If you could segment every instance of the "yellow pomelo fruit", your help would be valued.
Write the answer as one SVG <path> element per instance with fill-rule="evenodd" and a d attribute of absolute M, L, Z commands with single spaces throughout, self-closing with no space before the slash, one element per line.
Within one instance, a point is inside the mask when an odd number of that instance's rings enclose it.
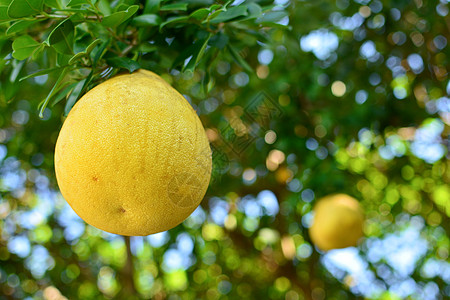
<path fill-rule="evenodd" d="M 124 235 L 147 235 L 171 229 L 187 218 L 200 203 L 206 192 L 210 179 L 212 162 L 209 144 L 202 124 L 196 113 L 186 99 L 160 77 L 150 71 L 140 70 L 132 74 L 119 75 L 100 84 L 84 95 L 71 110 L 60 131 L 55 150 L 55 168 L 58 185 L 63 196 L 78 215 L 88 223 L 107 232 Z"/>
<path fill-rule="evenodd" d="M 363 211 L 358 201 L 352 197 L 345 194 L 335 194 L 319 199 L 314 208 L 314 217 L 312 225 L 309 230 L 311 239 L 316 246 L 322 250 L 326 251 L 334 249 L 344 248 L 357 245 L 358 240 L 363 236 L 363 228 L 364 218 Z"/>

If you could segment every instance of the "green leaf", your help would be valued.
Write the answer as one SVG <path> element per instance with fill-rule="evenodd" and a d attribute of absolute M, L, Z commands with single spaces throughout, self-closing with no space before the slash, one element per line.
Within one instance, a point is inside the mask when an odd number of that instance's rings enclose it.
<path fill-rule="evenodd" d="M 75 83 L 69 84 L 64 87 L 63 85 L 62 87 L 58 89 L 61 90 L 54 98 L 54 99 L 50 105 L 52 107 L 58 103 L 65 97 L 66 97 L 71 93 L 73 89 L 78 83 L 76 81 Z"/>
<path fill-rule="evenodd" d="M 8 2 L 0 2 L 0 22 L 2 22 L 6 21 L 11 20 L 7 12 L 8 10 Z"/>
<path fill-rule="evenodd" d="M 198 20 L 202 20 L 206 18 L 209 15 L 210 11 L 209 9 L 205 8 L 201 8 L 191 13 L 189 17 Z"/>
<path fill-rule="evenodd" d="M 202 57 L 207 46 L 208 42 L 211 37 L 210 33 L 205 39 L 199 40 L 194 44 L 193 52 L 192 57 L 189 61 L 186 66 L 182 68 L 182 72 L 183 71 L 187 70 L 193 72 L 196 66 Z"/>
<path fill-rule="evenodd" d="M 80 52 L 71 57 L 69 61 L 68 62 L 69 65 L 73 64 L 79 59 L 82 57 L 85 57 L 87 55 L 86 52 L 82 51 L 84 52 Z"/>
<path fill-rule="evenodd" d="M 90 54 L 96 46 L 102 42 L 102 40 L 101 39 L 97 39 L 95 40 L 88 45 L 85 52 L 87 53 L 85 54 Z"/>
<path fill-rule="evenodd" d="M 123 68 L 127 69 L 131 73 L 137 70 L 141 67 L 139 63 L 129 58 L 123 57 L 117 57 L 113 58 L 110 58 L 106 59 L 107 63 L 111 66 L 117 68 Z"/>
<path fill-rule="evenodd" d="M 86 0 L 72 0 L 65 6 L 69 7 L 73 7 L 80 6 L 84 4 L 90 5 L 88 4 L 90 3 Z"/>
<path fill-rule="evenodd" d="M 232 45 L 228 44 L 227 48 L 228 48 L 231 54 L 237 63 L 243 68 L 247 71 L 253 73 L 253 69 L 250 66 L 242 57 L 239 53 Z"/>
<path fill-rule="evenodd" d="M 32 25 L 40 21 L 41 20 L 20 20 L 16 22 L 7 29 L 6 34 L 10 35 L 11 34 L 17 33 L 29 28 Z"/>
<path fill-rule="evenodd" d="M 37 42 L 31 37 L 28 35 L 23 35 L 13 41 L 12 45 L 13 51 L 12 56 L 18 60 L 22 60 L 27 58 L 32 55 L 35 50 L 39 48 L 41 44 Z"/>
<path fill-rule="evenodd" d="M 45 100 L 44 100 L 40 103 L 39 116 L 41 118 L 43 118 L 43 114 L 47 106 L 50 99 L 54 94 L 59 86 L 61 81 L 65 77 L 67 70 L 68 69 L 64 68 L 61 73 L 53 87 L 49 94 L 47 96 Z"/>
<path fill-rule="evenodd" d="M 156 13 L 159 11 L 160 5 L 161 0 L 147 0 L 144 9 L 143 14 L 151 14 Z"/>
<path fill-rule="evenodd" d="M 246 16 L 248 15 L 247 8 L 244 4 L 239 6 L 235 6 L 230 8 L 225 11 L 223 11 L 215 17 L 210 20 L 211 21 L 209 22 L 214 24 L 219 23 L 226 22 L 241 16 Z"/>
<path fill-rule="evenodd" d="M 161 7 L 160 6 L 160 11 L 170 11 L 175 10 L 186 11 L 188 6 L 188 3 L 175 3 L 171 4 L 165 5 Z"/>
<path fill-rule="evenodd" d="M 109 1 L 107 0 L 99 0 L 96 5 L 101 13 L 106 16 L 110 15 L 111 13 L 111 5 Z"/>
<path fill-rule="evenodd" d="M 152 52 L 158 49 L 158 47 L 154 45 L 147 43 L 146 43 L 139 45 L 138 50 L 138 51 L 143 52 L 147 52 L 145 53 Z"/>
<path fill-rule="evenodd" d="M 93 51 L 91 57 L 93 61 L 93 68 L 97 63 L 100 58 L 101 59 L 104 54 L 106 49 L 110 43 L 111 41 L 109 38 L 108 40 L 104 41 L 99 47 L 95 53 Z"/>
<path fill-rule="evenodd" d="M 278 22 L 288 15 L 288 13 L 284 11 L 270 11 L 272 12 L 267 12 L 262 15 L 261 17 L 257 18 L 255 22 L 259 24 L 269 22 L 274 23 Z"/>
<path fill-rule="evenodd" d="M 219 49 L 223 49 L 227 45 L 229 41 L 229 37 L 227 35 L 220 32 L 219 33 L 215 35 L 210 39 L 209 44 L 210 45 Z"/>
<path fill-rule="evenodd" d="M 260 17 L 262 13 L 262 8 L 257 4 L 252 2 L 246 5 L 249 13 L 247 17 L 239 21 L 243 21 L 253 19 Z"/>
<path fill-rule="evenodd" d="M 73 64 L 78 60 L 83 57 L 88 56 L 92 51 L 101 41 L 100 39 L 97 39 L 92 42 L 92 43 L 88 45 L 85 51 L 78 52 L 78 53 L 71 57 L 69 61 L 68 62 L 69 65 Z"/>
<path fill-rule="evenodd" d="M 67 99 L 67 101 L 65 107 L 65 115 L 69 115 L 68 114 L 76 102 L 79 98 L 81 94 L 85 89 L 91 80 L 92 79 L 93 71 L 91 71 L 87 78 L 84 79 L 76 84 L 73 90 Z"/>
<path fill-rule="evenodd" d="M 55 53 L 57 54 L 56 61 L 57 65 L 60 66 L 64 66 L 68 65 L 69 60 L 72 58 L 72 55 L 63 54 L 59 53 Z"/>
<path fill-rule="evenodd" d="M 160 32 L 162 28 L 170 24 L 181 23 L 179 22 L 187 21 L 189 18 L 189 16 L 183 16 L 179 17 L 176 17 L 170 18 L 166 21 L 162 23 L 161 22 L 160 28 Z"/>
<path fill-rule="evenodd" d="M 30 74 L 19 79 L 19 81 L 22 81 L 31 78 L 43 75 L 48 74 L 54 71 L 59 70 L 63 67 L 53 67 L 55 68 L 50 68 L 41 70 L 37 72 Z"/>
<path fill-rule="evenodd" d="M 13 0 L 10 4 L 7 12 L 9 17 L 14 18 L 20 18 L 40 13 L 42 11 L 43 5 L 43 0 Z"/>
<path fill-rule="evenodd" d="M 145 27 L 156 26 L 160 24 L 161 24 L 162 19 L 157 15 L 153 14 L 144 14 L 146 15 L 141 15 L 134 18 L 132 22 L 133 25 L 138 26 Z"/>
<path fill-rule="evenodd" d="M 53 47 L 58 53 L 65 54 L 73 54 L 74 27 L 74 26 L 70 19 L 66 19 L 57 25 L 50 34 L 47 39 L 49 45 Z"/>
<path fill-rule="evenodd" d="M 225 10 L 223 9 L 220 9 L 216 10 L 209 15 L 208 18 L 201 23 L 206 23 L 215 18 Z"/>
<path fill-rule="evenodd" d="M 218 4 L 214 4 L 212 5 L 208 8 L 210 12 L 214 11 L 222 7 L 222 5 Z"/>
<path fill-rule="evenodd" d="M 37 49 L 32 53 L 32 58 L 33 60 L 37 60 L 39 56 L 44 49 L 45 48 L 45 44 L 41 43 Z"/>
<path fill-rule="evenodd" d="M 60 0 L 44 0 L 44 4 L 49 7 L 53 8 L 60 9 L 62 8 Z"/>
<path fill-rule="evenodd" d="M 137 12 L 140 6 L 136 5 L 131 5 L 127 10 L 123 11 L 116 12 L 106 17 L 102 20 L 102 24 L 105 26 L 110 27 L 115 27 L 119 25 L 124 22 Z"/>

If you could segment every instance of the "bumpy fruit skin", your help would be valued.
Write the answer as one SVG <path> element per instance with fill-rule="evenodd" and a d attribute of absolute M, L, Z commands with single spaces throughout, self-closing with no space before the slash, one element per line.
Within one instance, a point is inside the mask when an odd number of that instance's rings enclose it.
<path fill-rule="evenodd" d="M 81 98 L 71 110 L 61 129 L 56 145 L 55 154 L 55 168 L 58 185 L 63 196 L 78 215 L 88 223 L 107 232 L 131 236 L 143 236 L 171 229 L 187 218 L 200 203 L 206 192 L 210 179 L 212 162 L 209 144 L 203 126 L 196 113 L 186 99 L 160 77 L 150 71 L 140 70 L 132 74 L 120 75 L 108 80 L 92 89 Z"/>
<path fill-rule="evenodd" d="M 320 249 L 324 251 L 349 247 L 356 246 L 358 241 L 363 235 L 363 227 L 364 219 L 363 212 L 358 201 L 352 197 L 344 194 L 333 194 L 325 197 L 319 200 L 314 208 L 314 218 L 313 223 L 309 230 L 310 237 L 315 245 Z"/>

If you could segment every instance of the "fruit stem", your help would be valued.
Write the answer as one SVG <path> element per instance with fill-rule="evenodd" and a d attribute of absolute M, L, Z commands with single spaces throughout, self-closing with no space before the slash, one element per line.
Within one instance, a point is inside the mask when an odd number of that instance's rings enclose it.
<path fill-rule="evenodd" d="M 123 290 L 127 296 L 136 295 L 137 293 L 134 282 L 134 271 L 133 256 L 131 250 L 130 236 L 124 236 L 126 247 L 126 253 L 127 257 L 126 262 L 122 270 L 122 276 Z"/>

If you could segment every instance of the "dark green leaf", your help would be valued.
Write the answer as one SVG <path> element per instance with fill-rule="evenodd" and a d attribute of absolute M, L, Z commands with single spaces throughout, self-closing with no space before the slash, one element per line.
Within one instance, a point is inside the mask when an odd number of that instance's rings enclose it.
<path fill-rule="evenodd" d="M 246 16 L 248 15 L 247 11 L 247 7 L 243 5 L 239 5 L 241 6 L 235 6 L 230 8 L 225 11 L 223 11 L 214 18 L 210 19 L 210 23 L 219 23 L 226 22 L 241 16 Z"/>
<path fill-rule="evenodd" d="M 106 40 L 108 41 L 104 41 L 98 48 L 97 51 L 93 52 L 95 51 L 92 52 L 91 56 L 93 60 L 93 65 L 94 67 L 97 63 L 99 59 L 101 59 L 104 54 L 106 49 L 110 43 L 112 41 L 110 40 Z"/>
<path fill-rule="evenodd" d="M 141 44 L 138 48 L 138 51 L 143 52 L 152 52 L 158 49 L 157 46 L 147 43 L 143 43 L 145 44 Z"/>
<path fill-rule="evenodd" d="M 41 44 L 37 42 L 32 38 L 28 35 L 23 35 L 25 36 L 20 36 L 19 38 L 15 39 L 12 45 L 13 51 L 12 56 L 18 60 L 22 60 L 27 58 L 33 54 L 33 53 Z"/>
<path fill-rule="evenodd" d="M 70 19 L 67 19 L 62 22 L 58 24 L 50 34 L 47 40 L 49 45 L 53 47 L 58 53 L 67 54 L 73 54 L 74 27 L 74 26 Z"/>
<path fill-rule="evenodd" d="M 207 46 L 209 40 L 211 36 L 211 33 L 207 38 L 200 40 L 197 41 L 194 45 L 192 57 L 187 64 L 182 70 L 183 71 L 187 70 L 192 72 L 202 57 Z"/>
<path fill-rule="evenodd" d="M 128 19 L 134 14 L 136 13 L 140 6 L 136 5 L 131 5 L 127 10 L 123 11 L 116 12 L 106 17 L 102 20 L 102 24 L 105 26 L 110 27 L 115 27 L 126 21 Z"/>
<path fill-rule="evenodd" d="M 88 4 L 90 3 L 86 0 L 71 0 L 67 5 L 67 7 L 73 7 L 80 6 L 84 4 Z"/>
<path fill-rule="evenodd" d="M 260 23 L 273 22 L 271 23 L 277 22 L 281 20 L 285 17 L 288 16 L 288 13 L 284 11 L 270 11 L 272 12 L 267 12 L 265 13 L 260 17 L 256 19 L 256 23 Z"/>
<path fill-rule="evenodd" d="M 161 19 L 158 15 L 152 14 L 144 14 L 146 15 L 141 15 L 134 18 L 132 24 L 136 26 L 140 26 L 144 27 L 155 26 L 160 24 L 162 20 Z"/>
<path fill-rule="evenodd" d="M 177 17 L 169 18 L 167 21 L 163 22 L 160 26 L 160 30 L 164 27 L 170 24 L 181 23 L 179 22 L 187 21 L 189 18 L 189 16 L 180 16 L 182 17 Z"/>
<path fill-rule="evenodd" d="M 20 18 L 40 13 L 42 11 L 43 5 L 43 0 L 13 0 L 10 4 L 7 12 L 9 17 L 14 18 Z"/>
<path fill-rule="evenodd" d="M 186 11 L 188 6 L 188 3 L 175 3 L 171 4 L 165 5 L 161 7 L 160 6 L 160 11 L 168 11 L 175 10 Z"/>
<path fill-rule="evenodd" d="M 159 11 L 160 5 L 161 0 L 147 0 L 144 9 L 143 14 L 151 14 L 156 13 Z"/>
<path fill-rule="evenodd" d="M 253 72 L 253 70 L 250 66 L 242 57 L 239 53 L 232 45 L 228 44 L 228 48 L 231 54 L 237 63 L 248 72 Z"/>
<path fill-rule="evenodd" d="M 12 34 L 20 32 L 28 28 L 32 25 L 40 21 L 38 20 L 19 20 L 9 27 L 7 31 L 6 30 L 6 34 Z"/>
<path fill-rule="evenodd" d="M 41 70 L 32 74 L 30 74 L 19 79 L 19 81 L 22 81 L 31 78 L 43 75 L 48 74 L 54 71 L 59 70 L 63 67 L 53 67 L 55 68 L 50 68 Z"/>
<path fill-rule="evenodd" d="M 109 58 L 106 60 L 109 65 L 116 68 L 123 68 L 127 69 L 131 73 L 140 68 L 141 68 L 139 63 L 129 58 L 123 57 L 116 57 L 114 58 Z"/>
<path fill-rule="evenodd" d="M 229 38 L 227 35 L 220 32 L 219 33 L 215 35 L 210 39 L 209 44 L 210 45 L 219 49 L 223 49 L 228 43 L 229 42 Z"/>

